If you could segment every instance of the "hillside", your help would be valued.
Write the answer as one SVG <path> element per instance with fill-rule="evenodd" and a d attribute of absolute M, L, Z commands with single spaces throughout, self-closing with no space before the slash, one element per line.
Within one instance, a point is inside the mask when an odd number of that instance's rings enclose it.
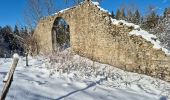
<path fill-rule="evenodd" d="M 14 76 L 14 80 L 7 96 L 7 100 L 66 100 L 80 100 L 83 98 L 87 100 L 168 100 L 170 92 L 170 84 L 166 82 L 148 76 L 142 75 L 136 73 L 126 72 L 122 70 L 118 69 L 113 66 L 111 66 L 92 61 L 86 58 L 81 57 L 77 55 L 71 54 L 70 53 L 69 49 L 52 56 L 47 57 L 41 56 L 34 57 L 36 58 L 29 57 L 29 67 L 24 66 L 25 64 L 25 58 L 21 57 Z M 2 88 L 3 84 L 2 82 L 5 76 L 9 69 L 10 64 L 12 59 L 8 59 L 0 58 L 0 91 Z M 57 57 L 53 57 L 57 55 Z"/>

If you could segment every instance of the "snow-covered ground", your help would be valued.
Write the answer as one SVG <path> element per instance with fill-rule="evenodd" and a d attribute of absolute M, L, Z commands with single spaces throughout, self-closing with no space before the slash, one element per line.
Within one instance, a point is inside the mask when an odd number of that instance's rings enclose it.
<path fill-rule="evenodd" d="M 29 57 L 29 67 L 25 66 L 25 58 L 20 57 L 19 63 L 17 67 L 14 75 L 14 79 L 8 94 L 6 100 L 168 100 L 170 92 L 170 83 L 165 82 L 158 79 L 155 79 L 148 76 L 138 74 L 124 71 L 111 66 L 105 64 L 101 64 L 97 62 L 94 62 L 86 58 L 81 57 L 77 55 L 72 55 L 68 53 L 62 53 L 60 54 L 56 54 L 58 57 L 54 56 L 46 57 L 40 56 L 33 58 Z M 12 59 L 6 59 L 0 58 L 0 91 L 2 91 L 3 84 L 2 82 L 6 74 L 9 70 L 10 64 L 11 66 Z"/>

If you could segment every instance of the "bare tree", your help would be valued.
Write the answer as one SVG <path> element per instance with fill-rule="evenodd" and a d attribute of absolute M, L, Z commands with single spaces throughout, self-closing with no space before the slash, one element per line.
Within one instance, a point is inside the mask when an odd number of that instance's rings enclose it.
<path fill-rule="evenodd" d="M 24 12 L 24 18 L 26 23 L 29 27 L 34 28 L 40 19 L 43 17 L 50 15 L 56 11 L 55 5 L 55 1 L 53 0 L 27 0 L 27 5 Z"/>
<path fill-rule="evenodd" d="M 56 12 L 57 11 L 55 3 L 58 1 L 56 0 L 27 0 L 27 5 L 24 11 L 24 18 L 27 25 L 32 28 L 35 28 L 36 25 L 40 19 L 44 17 L 52 14 Z M 74 0 L 72 1 L 76 4 L 80 3 L 81 2 L 86 0 Z M 72 0 L 64 0 L 65 3 L 71 2 Z M 100 2 L 104 0 L 94 0 L 92 1 L 96 1 Z"/>
<path fill-rule="evenodd" d="M 54 13 L 55 13 L 56 9 L 55 5 L 55 1 L 53 0 L 44 0 L 45 7 L 47 10 L 47 14 L 50 15 Z"/>
<path fill-rule="evenodd" d="M 31 25 L 31 27 L 36 25 L 39 20 L 43 17 L 43 10 L 41 4 L 42 3 L 41 0 L 27 0 L 27 6 L 24 13 L 25 20 L 28 25 Z"/>

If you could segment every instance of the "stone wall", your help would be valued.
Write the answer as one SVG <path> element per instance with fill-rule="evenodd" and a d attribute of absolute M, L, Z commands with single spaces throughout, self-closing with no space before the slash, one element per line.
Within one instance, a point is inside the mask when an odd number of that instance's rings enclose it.
<path fill-rule="evenodd" d="M 165 80 L 170 82 L 170 57 L 165 54 L 162 50 L 158 50 L 153 48 L 153 44 L 147 41 L 143 37 L 133 35 L 129 35 L 129 32 L 134 28 L 123 25 L 116 25 L 112 24 L 111 18 L 108 13 L 103 11 L 91 2 L 85 2 L 75 7 L 71 8 L 68 10 L 59 13 L 53 16 L 50 16 L 40 21 L 35 31 L 35 35 L 38 39 L 40 48 L 40 52 L 44 53 L 46 52 L 50 52 L 53 50 L 52 41 L 51 31 L 53 26 L 53 22 L 54 22 L 56 18 L 60 17 L 64 18 L 70 27 L 70 34 L 71 34 L 70 38 L 72 51 L 82 56 L 84 56 L 96 61 L 112 65 L 127 71 L 135 72 L 145 74 Z"/>

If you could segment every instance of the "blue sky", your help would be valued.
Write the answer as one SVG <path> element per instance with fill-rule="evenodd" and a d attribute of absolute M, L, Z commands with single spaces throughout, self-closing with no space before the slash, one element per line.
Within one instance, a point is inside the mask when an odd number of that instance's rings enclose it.
<path fill-rule="evenodd" d="M 16 24 L 20 25 L 24 25 L 24 21 L 23 16 L 24 10 L 27 5 L 26 2 L 26 0 L 0 0 L 0 26 L 10 25 L 14 26 Z M 106 9 L 110 11 L 111 13 L 112 9 L 115 13 L 116 11 L 116 9 L 121 7 L 122 5 L 127 7 L 128 8 L 138 8 L 143 14 L 147 14 L 147 9 L 149 5 L 156 7 L 159 14 L 160 12 L 160 15 L 165 7 L 170 7 L 170 0 L 103 0 L 103 2 L 101 2 L 101 6 Z M 68 4 L 63 4 L 65 3 L 61 0 L 56 0 L 57 2 L 56 6 L 60 9 L 65 8 L 71 6 Z"/>

